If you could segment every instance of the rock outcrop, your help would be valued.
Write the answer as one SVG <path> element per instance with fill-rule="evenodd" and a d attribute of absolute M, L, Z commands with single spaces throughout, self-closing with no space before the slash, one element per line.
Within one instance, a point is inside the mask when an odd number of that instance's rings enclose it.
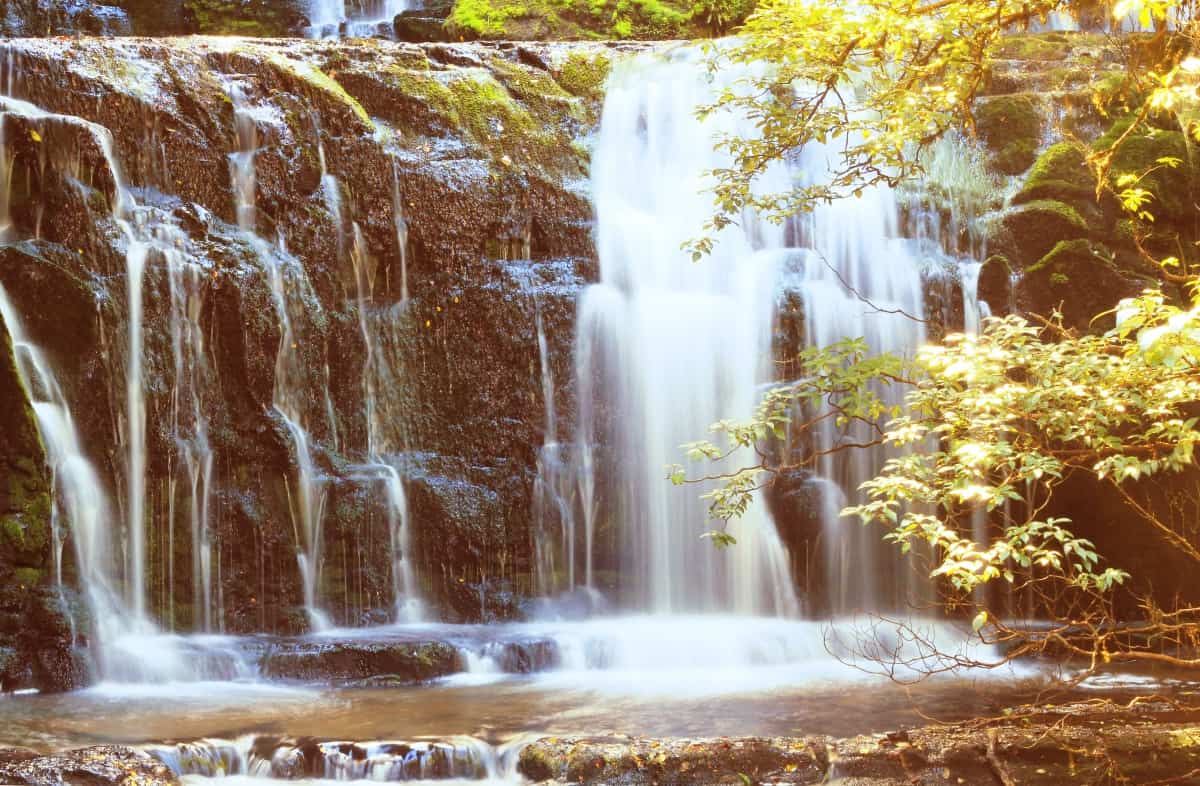
<path fill-rule="evenodd" d="M 0 250 L 0 278 L 32 338 L 54 362 L 87 454 L 102 471 L 119 533 L 130 469 L 126 425 L 130 352 L 126 238 L 112 214 L 121 181 L 139 203 L 137 218 L 157 235 L 144 278 L 143 386 L 147 416 L 147 594 L 154 616 L 170 628 L 199 629 L 203 619 L 190 518 L 204 500 L 187 463 L 202 430 L 213 461 L 206 512 L 212 551 L 212 621 L 230 631 L 292 631 L 306 627 L 297 557 L 297 446 L 274 401 L 283 324 L 272 271 L 287 279 L 300 402 L 325 503 L 319 604 L 339 622 L 386 621 L 393 598 L 390 504 L 378 473 L 372 474 L 365 401 L 368 383 L 386 426 L 375 435 L 397 460 L 410 504 L 412 561 L 431 609 L 450 620 L 512 615 L 517 604 L 479 602 L 495 589 L 518 596 L 530 588 L 530 497 L 543 424 L 536 315 L 543 319 L 563 417 L 574 409 L 569 388 L 575 294 L 596 273 L 586 183 L 587 137 L 598 118 L 598 85 L 616 51 L 606 45 L 440 45 L 192 39 L 18 40 L 4 45 L 14 97 L 37 104 L 3 114 L 3 138 L 12 162 L 11 243 Z M 0 600 L 0 651 L 11 645 L 25 601 L 10 590 L 49 581 L 49 473 L 5 341 L 0 370 L 8 426 L 0 457 L 13 488 L 0 494 L 0 563 L 6 594 Z M 231 157 L 238 153 L 237 111 L 255 125 L 253 233 L 239 229 Z M 66 582 L 79 575 L 70 538 L 63 550 Z M 199 353 L 180 348 L 183 333 L 199 337 Z M 367 332 L 377 367 L 365 370 Z"/>

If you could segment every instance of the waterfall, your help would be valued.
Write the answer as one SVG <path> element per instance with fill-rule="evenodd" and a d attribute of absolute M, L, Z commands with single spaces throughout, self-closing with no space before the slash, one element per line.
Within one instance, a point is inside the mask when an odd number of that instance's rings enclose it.
<path fill-rule="evenodd" d="M 101 630 L 118 628 L 123 617 L 121 583 L 110 547 L 114 540 L 112 507 L 98 471 L 83 449 L 72 412 L 48 358 L 26 333 L 23 320 L 2 285 L 0 285 L 0 317 L 11 338 L 18 372 L 29 397 L 52 472 L 55 503 L 53 518 L 56 580 L 61 583 L 61 559 L 58 545 L 63 542 L 62 522 L 66 520 L 71 530 L 80 582 Z"/>
<path fill-rule="evenodd" d="M 310 626 L 317 631 L 333 626 L 321 603 L 319 593 L 325 507 L 328 495 L 327 480 L 314 463 L 306 401 L 310 379 L 300 354 L 302 340 L 295 325 L 320 306 L 303 266 L 287 252 L 282 240 L 275 247 L 257 235 L 256 168 L 258 109 L 250 104 L 244 90 L 233 80 L 225 85 L 235 109 L 235 127 L 237 146 L 230 156 L 231 175 L 238 223 L 267 273 L 280 330 L 280 342 L 276 358 L 272 403 L 290 432 L 296 452 L 297 470 L 295 486 L 287 485 L 297 544 L 297 561 L 301 577 L 303 599 Z M 319 146 L 322 192 L 338 225 L 340 246 L 341 209 L 337 183 L 326 172 L 324 148 Z M 336 447 L 337 428 L 328 386 L 328 366 L 324 370 L 324 417 Z"/>
<path fill-rule="evenodd" d="M 304 316 L 315 298 L 302 266 L 283 249 L 262 248 L 259 254 L 266 264 L 270 286 L 280 327 L 280 344 L 276 359 L 272 403 L 291 433 L 296 452 L 297 470 L 295 489 L 289 491 L 294 526 L 297 530 L 297 559 L 301 577 L 304 603 L 311 627 L 320 631 L 331 627 L 331 622 L 320 606 L 319 591 L 324 514 L 327 497 L 326 479 L 317 469 L 313 460 L 305 408 L 307 374 L 299 354 L 300 340 L 294 328 L 296 319 Z"/>
<path fill-rule="evenodd" d="M 408 265 L 408 227 L 404 214 L 400 185 L 399 166 L 394 159 L 393 164 L 393 220 L 396 233 L 401 279 L 400 299 L 402 303 L 407 302 L 409 298 Z"/>
<path fill-rule="evenodd" d="M 394 353 L 403 302 L 381 310 L 373 308 L 373 285 L 376 273 L 359 223 L 354 223 L 351 258 L 355 276 L 359 323 L 366 351 L 363 368 L 363 386 L 367 431 L 367 453 L 371 469 L 377 472 L 384 486 L 389 526 L 389 541 L 392 557 L 393 604 L 398 622 L 416 622 L 424 618 L 423 605 L 412 558 L 412 543 L 409 508 L 398 467 L 387 459 L 400 451 L 397 427 L 401 414 L 394 400 L 401 385 L 397 373 L 397 363 L 389 357 Z"/>
<path fill-rule="evenodd" d="M 806 339 L 808 346 L 827 346 L 848 337 L 863 337 L 873 352 L 912 355 L 925 339 L 923 297 L 919 258 L 913 245 L 895 236 L 897 209 L 892 191 L 874 187 L 857 200 L 845 200 L 817 208 L 807 220 L 804 234 L 812 245 L 798 254 L 793 283 L 803 297 Z M 877 531 L 840 517 L 840 505 L 824 506 L 822 512 L 822 534 L 831 607 L 837 614 L 902 607 L 911 596 L 910 576 Z M 810 449 L 819 454 L 818 475 L 832 482 L 853 505 L 860 484 L 872 478 L 890 454 L 886 447 L 856 448 L 829 453 L 839 445 L 868 444 L 875 440 L 870 427 L 862 423 L 843 427 L 833 419 L 825 419 L 819 426 Z M 895 386 L 875 390 L 889 406 L 902 404 L 904 391 Z"/>
<path fill-rule="evenodd" d="M 194 627 L 209 633 L 214 630 L 213 541 L 210 517 L 214 455 L 208 439 L 208 423 L 204 399 L 204 384 L 208 377 L 203 331 L 200 320 L 203 298 L 204 271 L 197 265 L 189 262 L 177 247 L 165 250 L 170 293 L 172 350 L 176 378 L 171 399 L 171 432 L 175 435 L 178 451 L 182 456 L 188 483 L 188 519 L 191 536 L 193 589 Z M 174 535 L 174 477 L 172 473 L 168 533 Z M 170 571 L 168 587 L 173 592 L 173 569 L 174 551 L 172 547 L 168 552 Z M 168 607 L 173 615 L 173 597 L 168 596 Z"/>
<path fill-rule="evenodd" d="M 742 224 L 722 233 L 710 257 L 695 265 L 680 245 L 696 235 L 713 208 L 704 172 L 727 163 L 712 147 L 716 132 L 752 133 L 753 125 L 725 113 L 700 122 L 694 111 L 742 75 L 723 71 L 711 85 L 697 52 L 684 50 L 665 60 L 642 60 L 614 72 L 609 84 L 593 160 L 592 181 L 601 282 L 586 289 L 579 306 L 577 341 L 581 445 L 604 444 L 613 457 L 601 468 L 586 460 L 581 485 L 594 494 L 598 474 L 609 477 L 616 496 L 605 513 L 619 529 L 615 559 L 620 569 L 621 605 L 657 613 L 732 611 L 749 614 L 793 615 L 798 611 L 786 554 L 773 524 L 757 494 L 742 520 L 731 525 L 739 545 L 721 552 L 699 536 L 706 530 L 706 506 L 697 488 L 673 488 L 666 480 L 666 467 L 680 459 L 683 443 L 703 438 L 714 421 L 751 415 L 759 397 L 759 384 L 769 380 L 772 304 L 779 279 L 784 230 L 748 214 Z M 769 184 L 783 189 L 788 183 L 786 169 L 778 167 L 768 175 Z M 739 452 L 729 463 L 754 463 L 751 454 Z"/>
<path fill-rule="evenodd" d="M 145 481 L 146 461 L 145 407 L 143 386 L 142 283 L 150 263 L 164 260 L 171 292 L 170 325 L 176 376 L 172 393 L 172 423 L 179 452 L 187 465 L 193 536 L 199 546 L 193 556 L 200 568 L 199 610 L 202 624 L 211 624 L 211 580 L 205 587 L 204 565 L 211 565 L 211 552 L 206 553 L 212 455 L 208 447 L 202 397 L 206 376 L 200 314 L 200 282 L 205 273 L 187 254 L 187 237 L 166 213 L 139 204 L 124 181 L 111 134 L 106 128 L 74 116 L 50 113 L 12 96 L 0 98 L 0 127 L 12 117 L 37 125 L 43 140 L 55 125 L 82 130 L 95 145 L 112 180 L 111 217 L 120 231 L 126 251 L 127 303 L 126 418 L 123 435 L 126 445 L 126 508 L 124 541 L 119 535 L 116 516 L 101 475 L 85 453 L 68 403 L 45 355 L 25 333 L 23 323 L 10 298 L 0 290 L 0 310 L 17 350 L 19 372 L 30 396 L 54 476 L 56 502 L 53 524 L 58 539 L 64 536 L 61 522 L 65 520 L 75 547 L 79 580 L 96 628 L 92 646 L 101 679 L 155 681 L 190 679 L 242 670 L 235 655 L 212 653 L 203 641 L 185 648 L 177 638 L 162 636 L 149 614 L 147 590 Z M 7 57 L 9 91 L 15 85 L 15 60 Z M 61 560 L 55 555 L 56 577 L 61 581 Z M 114 552 L 114 544 L 126 545 L 123 558 Z M 2 149 L 0 160 L 9 161 L 10 150 Z"/>
<path fill-rule="evenodd" d="M 394 18 L 409 7 L 409 0 L 310 0 L 310 20 L 309 35 L 317 38 L 343 36 L 350 37 L 369 37 L 379 35 L 391 37 Z"/>

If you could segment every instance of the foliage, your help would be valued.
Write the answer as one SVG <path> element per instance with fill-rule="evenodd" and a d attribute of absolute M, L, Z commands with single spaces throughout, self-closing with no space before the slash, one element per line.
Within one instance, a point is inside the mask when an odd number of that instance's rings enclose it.
<path fill-rule="evenodd" d="M 849 338 L 827 347 L 812 347 L 801 351 L 795 360 L 801 380 L 766 391 L 752 418 L 745 420 L 724 420 L 713 425 L 714 440 L 695 441 L 684 446 L 689 461 L 723 462 L 749 448 L 761 459 L 756 465 L 742 468 L 721 477 L 723 484 L 705 494 L 712 518 L 727 522 L 743 514 L 760 485 L 762 474 L 768 471 L 769 452 L 766 444 L 769 439 L 784 440 L 789 432 L 813 431 L 829 420 L 842 430 L 853 424 L 866 426 L 876 434 L 873 444 L 881 443 L 884 435 L 877 425 L 882 417 L 899 415 L 900 410 L 886 402 L 882 391 L 889 386 L 907 383 L 905 361 L 891 355 L 872 355 L 866 341 L 860 338 Z M 688 482 L 687 470 L 681 464 L 670 467 L 670 478 L 677 486 Z M 842 442 L 831 451 L 870 446 L 863 442 Z M 824 453 L 817 451 L 808 456 L 805 463 L 814 464 Z M 730 542 L 716 534 L 709 533 L 719 546 Z M 801 419 L 793 418 L 798 408 L 809 414 Z"/>
<path fill-rule="evenodd" d="M 713 48 L 710 69 L 753 65 L 752 75 L 721 94 L 700 113 L 731 112 L 751 118 L 760 133 L 753 136 L 730 135 L 719 139 L 719 146 L 729 154 L 730 165 L 713 171 L 714 216 L 688 246 L 697 260 L 711 250 L 716 233 L 751 209 L 778 221 L 828 200 L 856 194 L 874 183 L 894 185 L 921 172 L 922 154 L 952 128 L 971 127 L 973 104 L 988 75 L 987 60 L 1010 28 L 1076 4 L 1061 0 L 999 0 L 982 4 L 973 0 L 866 0 L 856 3 L 833 3 L 814 0 L 763 0 L 730 45 Z M 800 183 L 785 192 L 764 192 L 753 185 L 771 165 L 805 146 L 838 142 L 826 180 Z M 1143 76 L 1153 87 L 1146 111 L 1168 108 L 1179 81 L 1177 68 L 1160 73 L 1151 70 Z M 1175 4 L 1169 0 L 1121 0 L 1122 10 L 1154 20 L 1164 18 Z"/>
<path fill-rule="evenodd" d="M 801 438 L 828 417 L 850 436 L 867 423 L 876 436 L 864 445 L 852 439 L 811 449 L 799 462 L 810 465 L 821 452 L 887 444 L 893 456 L 844 514 L 885 528 L 884 539 L 927 564 L 948 604 L 969 607 L 977 635 L 1006 649 L 1003 659 L 1052 650 L 1101 662 L 1143 659 L 1200 667 L 1200 608 L 1163 609 L 1143 598 L 1139 624 L 1119 623 L 1113 596 L 1130 576 L 1106 564 L 1093 543 L 1074 534 L 1072 521 L 1049 512 L 1056 491 L 1072 476 L 1113 489 L 1146 528 L 1200 567 L 1200 550 L 1179 522 L 1166 518 L 1147 497 L 1147 478 L 1194 472 L 1200 425 L 1200 274 L 1187 249 L 1161 260 L 1141 245 L 1161 208 L 1168 220 L 1196 209 L 1169 177 L 1185 165 L 1169 128 L 1175 123 L 1200 143 L 1200 114 L 1197 109 L 1200 58 L 1130 73 L 1131 92 L 1146 98 L 1093 149 L 1064 145 L 1034 173 L 1057 188 L 1091 184 L 1127 215 L 1144 262 L 1164 284 L 1117 303 L 1107 332 L 1076 332 L 1056 313 L 1050 320 L 989 319 L 979 337 L 951 336 L 941 345 L 924 348 L 911 363 L 876 357 L 858 340 L 803 351 L 804 379 L 772 390 L 751 420 L 715 424 L 723 448 L 709 441 L 686 445 L 690 459 L 723 462 L 752 448 L 760 461 L 732 472 L 695 478 L 675 466 L 672 482 L 722 481 L 708 495 L 712 517 L 725 522 L 746 510 L 751 496 L 794 459 L 774 456 L 771 441 Z M 1056 9 L 1060 3 L 868 2 L 848 8 L 770 0 L 749 19 L 741 42 L 714 52 L 713 68 L 765 59 L 772 64 L 701 112 L 740 111 L 755 120 L 760 136 L 720 140 L 733 165 L 715 173 L 716 214 L 691 248 L 697 259 L 711 247 L 711 236 L 750 208 L 778 220 L 877 183 L 892 184 L 920 173 L 922 149 L 950 129 L 968 124 L 986 55 L 1011 23 Z M 753 190 L 754 181 L 768 166 L 806 145 L 838 143 L 829 180 L 770 195 Z M 1008 584 L 1053 621 L 1041 630 L 1010 626 L 988 601 L 991 583 Z M 1177 4 L 1164 0 L 1124 0 L 1109 9 L 1158 26 Z M 882 384 L 908 384 L 903 409 L 890 408 L 880 393 Z M 1068 164 L 1091 166 L 1094 177 L 1083 177 Z M 980 520 L 990 534 L 980 539 Z"/>

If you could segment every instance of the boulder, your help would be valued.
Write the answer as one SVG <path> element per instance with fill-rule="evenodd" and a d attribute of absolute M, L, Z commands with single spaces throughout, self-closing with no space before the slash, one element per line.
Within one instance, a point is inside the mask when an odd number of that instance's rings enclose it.
<path fill-rule="evenodd" d="M 1018 268 L 1025 268 L 1042 259 L 1059 241 L 1086 238 L 1089 233 L 1088 224 L 1077 209 L 1065 203 L 1053 200 L 1038 200 L 1013 207 L 1002 214 L 998 221 L 994 222 L 989 233 L 987 248 L 1008 257 Z"/>
<path fill-rule="evenodd" d="M 458 651 L 450 645 L 440 642 L 389 641 L 323 641 L 318 638 L 277 643 L 269 647 L 262 657 L 260 667 L 262 674 L 270 678 L 317 684 L 339 685 L 382 681 L 399 684 L 424 682 L 456 672 L 460 667 Z"/>
<path fill-rule="evenodd" d="M 1058 201 L 1074 205 L 1080 202 L 1090 202 L 1094 204 L 1096 199 L 1096 179 L 1087 161 L 1088 149 L 1078 144 L 1064 142 L 1053 145 L 1041 154 L 1028 174 L 1021 189 L 1012 199 L 1012 204 L 1021 204 L 1045 199 Z"/>
<path fill-rule="evenodd" d="M 1083 239 L 1059 241 L 1040 261 L 1026 269 L 1017 286 L 1016 294 L 1018 303 L 1023 310 L 1045 316 L 1057 309 L 1061 311 L 1066 325 L 1085 331 L 1112 324 L 1113 317 L 1109 313 L 1100 324 L 1092 318 L 1111 309 L 1123 298 L 1138 294 L 1147 284 L 1123 272 L 1114 261 L 1111 251 L 1102 245 Z"/>
<path fill-rule="evenodd" d="M 25 751 L 18 751 L 13 754 L 0 754 L 0 780 L 7 784 L 26 784 L 30 786 L 61 786 L 65 784 L 86 784 L 92 786 L 179 786 L 179 780 L 166 765 L 144 752 L 127 747 L 106 745 L 82 749 L 60 754 L 43 756 L 31 756 Z"/>
<path fill-rule="evenodd" d="M 991 166 L 1003 174 L 1014 175 L 1026 170 L 1034 163 L 1045 123 L 1045 114 L 1031 96 L 1020 94 L 989 97 L 979 101 L 974 110 L 974 121 L 976 132 L 991 153 Z"/>

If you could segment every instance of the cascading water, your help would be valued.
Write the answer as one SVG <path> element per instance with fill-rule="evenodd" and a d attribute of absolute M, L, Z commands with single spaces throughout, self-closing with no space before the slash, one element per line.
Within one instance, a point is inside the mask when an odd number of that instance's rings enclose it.
<path fill-rule="evenodd" d="M 319 38 L 343 35 L 347 37 L 369 37 L 376 36 L 391 37 L 393 21 L 398 14 L 409 8 L 409 0 L 310 0 L 310 22 L 309 35 Z"/>
<path fill-rule="evenodd" d="M 747 215 L 743 226 L 723 232 L 710 258 L 696 266 L 680 246 L 696 235 L 712 208 L 704 172 L 722 165 L 723 158 L 713 150 L 713 135 L 721 131 L 751 133 L 753 126 L 727 114 L 701 122 L 694 117 L 696 108 L 739 78 L 735 73 L 723 73 L 710 85 L 694 51 L 683 50 L 664 61 L 619 69 L 611 77 L 593 162 L 592 181 L 602 282 L 586 289 L 579 306 L 577 346 L 581 445 L 605 444 L 614 454 L 606 467 L 584 466 L 583 487 L 594 490 L 597 474 L 611 473 L 616 496 L 607 514 L 619 529 L 617 552 L 621 602 L 628 607 L 658 613 L 733 611 L 749 614 L 792 615 L 798 611 L 785 551 L 761 500 L 756 497 L 741 521 L 732 527 L 740 545 L 722 553 L 701 538 L 707 509 L 696 488 L 674 489 L 665 481 L 665 467 L 677 461 L 682 443 L 704 437 L 713 421 L 752 414 L 760 384 L 768 379 L 772 304 L 778 281 L 784 230 Z M 788 174 L 782 166 L 769 174 L 770 185 L 786 187 Z M 591 530 L 599 523 L 589 519 L 585 549 L 593 544 Z M 734 455 L 729 461 L 750 460 L 748 455 Z"/>
<path fill-rule="evenodd" d="M 524 782 L 516 770 L 520 751 L 536 737 L 527 733 L 495 746 L 474 737 L 457 737 L 436 741 L 381 741 L 365 742 L 294 740 L 251 735 L 229 740 L 212 738 L 171 745 L 146 746 L 145 751 L 161 761 L 178 777 L 226 778 L 232 776 L 246 776 L 257 779 L 294 780 L 306 777 L 322 778 L 329 781 L 420 782 L 434 781 L 507 783 L 516 784 Z"/>
<path fill-rule="evenodd" d="M 94 144 L 112 181 L 111 218 L 121 232 L 126 251 L 128 347 L 131 356 L 126 361 L 126 494 L 125 538 L 118 537 L 113 509 L 100 474 L 83 451 L 69 406 L 45 356 L 23 332 L 20 318 L 7 295 L 3 299 L 3 318 L 18 345 L 22 379 L 34 398 L 39 429 L 54 472 L 56 495 L 55 529 L 63 535 L 59 521 L 66 520 L 75 547 L 78 574 L 95 628 L 92 647 L 99 677 L 112 680 L 161 681 L 246 673 L 236 653 L 214 652 L 204 640 L 184 648 L 176 637 L 161 636 L 148 611 L 146 586 L 145 409 L 142 374 L 142 282 L 150 262 L 164 259 L 171 288 L 171 326 L 176 372 L 172 424 L 191 479 L 190 502 L 195 538 L 204 541 L 212 458 L 208 449 L 200 400 L 204 362 L 199 323 L 199 270 L 186 256 L 186 237 L 164 212 L 138 204 L 123 178 L 108 129 L 74 116 L 48 113 L 30 103 L 11 97 L 0 98 L 0 125 L 13 117 L 42 128 L 38 136 L 46 139 L 54 127 L 77 129 Z M 10 93 L 15 83 L 15 60 L 9 56 L 7 85 Z M 112 547 L 124 543 L 126 551 L 121 559 Z M 207 604 L 202 586 L 198 603 Z M 3 149 L 0 158 L 8 160 L 10 151 Z M 207 560 L 198 552 L 198 565 Z M 177 405 L 186 397 L 187 409 Z"/>
<path fill-rule="evenodd" d="M 373 306 L 374 270 L 361 227 L 354 223 L 351 257 L 355 276 L 359 323 L 366 351 L 363 370 L 364 405 L 367 422 L 367 453 L 370 463 L 368 468 L 378 473 L 385 490 L 392 562 L 393 604 L 398 622 L 417 622 L 425 616 L 413 564 L 409 508 L 398 466 L 388 456 L 395 456 L 401 448 L 398 424 L 401 420 L 396 399 L 400 386 L 394 354 L 403 301 L 381 310 Z M 397 218 L 397 227 L 403 223 Z"/>
<path fill-rule="evenodd" d="M 863 337 L 873 352 L 910 355 L 925 341 L 921 245 L 898 237 L 898 207 L 893 191 L 880 187 L 866 190 L 860 199 L 841 200 L 819 207 L 798 222 L 800 247 L 793 257 L 788 275 L 789 283 L 802 296 L 807 346 L 828 346 L 849 337 Z M 822 504 L 822 524 L 829 604 L 835 614 L 877 611 L 917 602 L 921 593 L 876 530 L 861 527 L 839 515 L 841 499 L 854 500 L 859 485 L 873 477 L 890 453 L 882 446 L 833 452 L 838 445 L 868 445 L 875 441 L 869 426 L 858 423 L 845 428 L 829 417 L 820 423 L 808 449 L 821 456 L 816 467 L 820 477 L 835 484 L 824 488 L 823 498 L 832 495 L 835 504 Z M 821 177 L 828 169 L 832 152 L 818 146 L 805 151 L 800 162 L 805 172 Z M 889 406 L 901 404 L 904 391 L 894 387 L 876 390 Z"/>
<path fill-rule="evenodd" d="M 301 577 L 304 604 L 311 628 L 322 631 L 333 626 L 321 605 L 319 594 L 324 518 L 328 492 L 326 480 L 315 464 L 312 451 L 307 397 L 309 377 L 300 354 L 300 338 L 296 326 L 318 302 L 303 266 L 286 252 L 281 240 L 276 248 L 257 234 L 256 177 L 255 159 L 258 145 L 258 109 L 250 103 L 244 90 L 232 79 L 226 87 L 234 106 L 237 148 L 230 155 L 231 176 L 238 224 L 266 271 L 280 327 L 280 342 L 276 358 L 272 403 L 291 433 L 296 453 L 297 473 L 294 491 L 289 483 L 288 491 L 297 543 L 297 560 Z M 340 228 L 341 211 L 336 182 L 325 171 L 324 148 L 320 146 L 321 187 L 327 203 Z M 337 427 L 326 383 L 324 389 L 324 417 L 336 444 Z"/>
<path fill-rule="evenodd" d="M 291 433 L 296 452 L 297 468 L 296 487 L 291 500 L 294 524 L 297 530 L 297 558 L 301 576 L 305 607 L 312 627 L 317 630 L 331 628 L 331 622 L 320 606 L 319 591 L 324 514 L 327 497 L 326 481 L 314 463 L 307 424 L 305 388 L 308 378 L 299 353 L 299 339 L 294 328 L 296 319 L 304 315 L 310 303 L 315 302 L 308 279 L 299 263 L 281 249 L 262 248 L 260 255 L 267 267 L 268 276 L 280 326 L 280 347 L 276 358 L 273 403 Z"/>
<path fill-rule="evenodd" d="M 62 575 L 60 545 L 66 537 L 61 528 L 64 520 L 71 528 L 80 583 L 86 590 L 89 603 L 97 617 L 103 620 L 121 616 L 121 584 L 111 550 L 113 540 L 111 504 L 99 474 L 89 457 L 84 453 L 73 415 L 52 367 L 44 353 L 26 334 L 23 319 L 0 284 L 0 317 L 10 336 L 21 380 L 29 395 L 52 473 L 56 502 L 53 518 L 56 580 L 61 584 Z"/>

